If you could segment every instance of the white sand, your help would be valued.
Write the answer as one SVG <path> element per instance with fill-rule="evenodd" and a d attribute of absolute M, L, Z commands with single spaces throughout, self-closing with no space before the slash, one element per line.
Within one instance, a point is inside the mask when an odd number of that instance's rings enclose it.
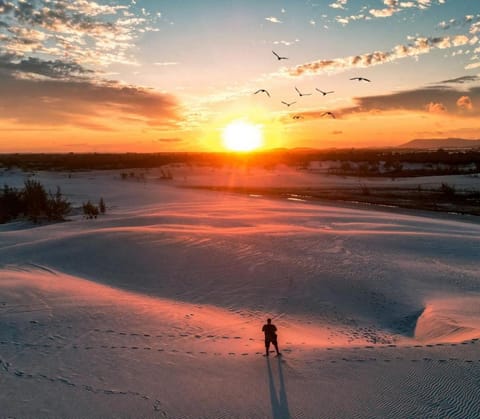
<path fill-rule="evenodd" d="M 271 186 L 319 181 L 319 176 L 284 171 L 265 174 L 199 168 L 175 175 L 174 182 L 158 181 L 156 171 L 149 172 L 146 182 L 120 181 L 117 173 L 41 174 L 37 177 L 52 190 L 58 184 L 75 204 L 103 196 L 110 211 L 95 221 L 73 216 L 72 221 L 32 228 L 27 222 L 0 225 L 0 417 L 31 418 L 334 418 L 477 417 L 480 410 L 480 225 L 475 217 L 372 211 L 177 188 L 181 184 L 200 185 L 253 183 Z M 262 323 L 270 316 L 278 327 L 282 358 L 263 358 Z M 8 173 L 0 178 L 5 184 L 22 185 L 21 173 Z M 475 186 L 475 178 L 453 177 L 447 180 L 449 184 Z M 323 181 L 335 182 L 335 177 L 323 177 Z"/>

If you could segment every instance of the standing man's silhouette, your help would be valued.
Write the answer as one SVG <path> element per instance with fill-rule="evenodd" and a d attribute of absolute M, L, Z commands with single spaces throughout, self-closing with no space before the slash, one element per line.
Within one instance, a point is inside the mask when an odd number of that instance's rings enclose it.
<path fill-rule="evenodd" d="M 277 356 L 281 355 L 278 348 L 277 338 L 277 334 L 276 333 L 277 329 L 275 325 L 271 323 L 271 318 L 267 319 L 267 324 L 263 325 L 262 331 L 264 332 L 265 336 L 265 340 L 266 356 L 269 356 L 269 349 L 271 342 L 276 350 Z"/>

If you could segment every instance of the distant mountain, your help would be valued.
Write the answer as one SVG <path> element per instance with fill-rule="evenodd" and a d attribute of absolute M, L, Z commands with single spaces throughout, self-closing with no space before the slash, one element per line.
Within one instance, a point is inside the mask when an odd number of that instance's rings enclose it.
<path fill-rule="evenodd" d="M 408 142 L 399 146 L 399 148 L 422 149 L 437 149 L 442 148 L 446 149 L 457 148 L 473 148 L 480 147 L 480 140 L 472 140 L 456 138 L 447 138 L 445 139 L 415 139 Z"/>

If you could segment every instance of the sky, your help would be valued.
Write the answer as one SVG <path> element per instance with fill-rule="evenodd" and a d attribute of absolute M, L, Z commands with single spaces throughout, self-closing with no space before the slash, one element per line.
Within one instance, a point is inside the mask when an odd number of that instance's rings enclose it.
<path fill-rule="evenodd" d="M 262 133 L 262 149 L 282 147 L 350 148 L 395 146 L 417 138 L 480 138 L 480 0 L 194 0 L 114 0 L 108 1 L 68 0 L 0 0 L 0 152 L 118 152 L 223 151 L 226 128 L 240 122 Z M 350 80 L 356 76 L 371 80 Z M 273 52 L 288 59 L 279 60 Z"/>

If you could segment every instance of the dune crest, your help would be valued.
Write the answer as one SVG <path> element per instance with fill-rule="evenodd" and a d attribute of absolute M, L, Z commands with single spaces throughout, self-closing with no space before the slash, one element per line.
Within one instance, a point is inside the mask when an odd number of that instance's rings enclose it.
<path fill-rule="evenodd" d="M 460 342 L 479 337 L 480 335 L 480 308 L 478 305 L 478 298 L 468 297 L 452 297 L 447 299 L 436 300 L 429 302 L 420 316 L 417 321 L 414 334 L 415 338 L 420 341 L 433 343 L 440 342 Z"/>

